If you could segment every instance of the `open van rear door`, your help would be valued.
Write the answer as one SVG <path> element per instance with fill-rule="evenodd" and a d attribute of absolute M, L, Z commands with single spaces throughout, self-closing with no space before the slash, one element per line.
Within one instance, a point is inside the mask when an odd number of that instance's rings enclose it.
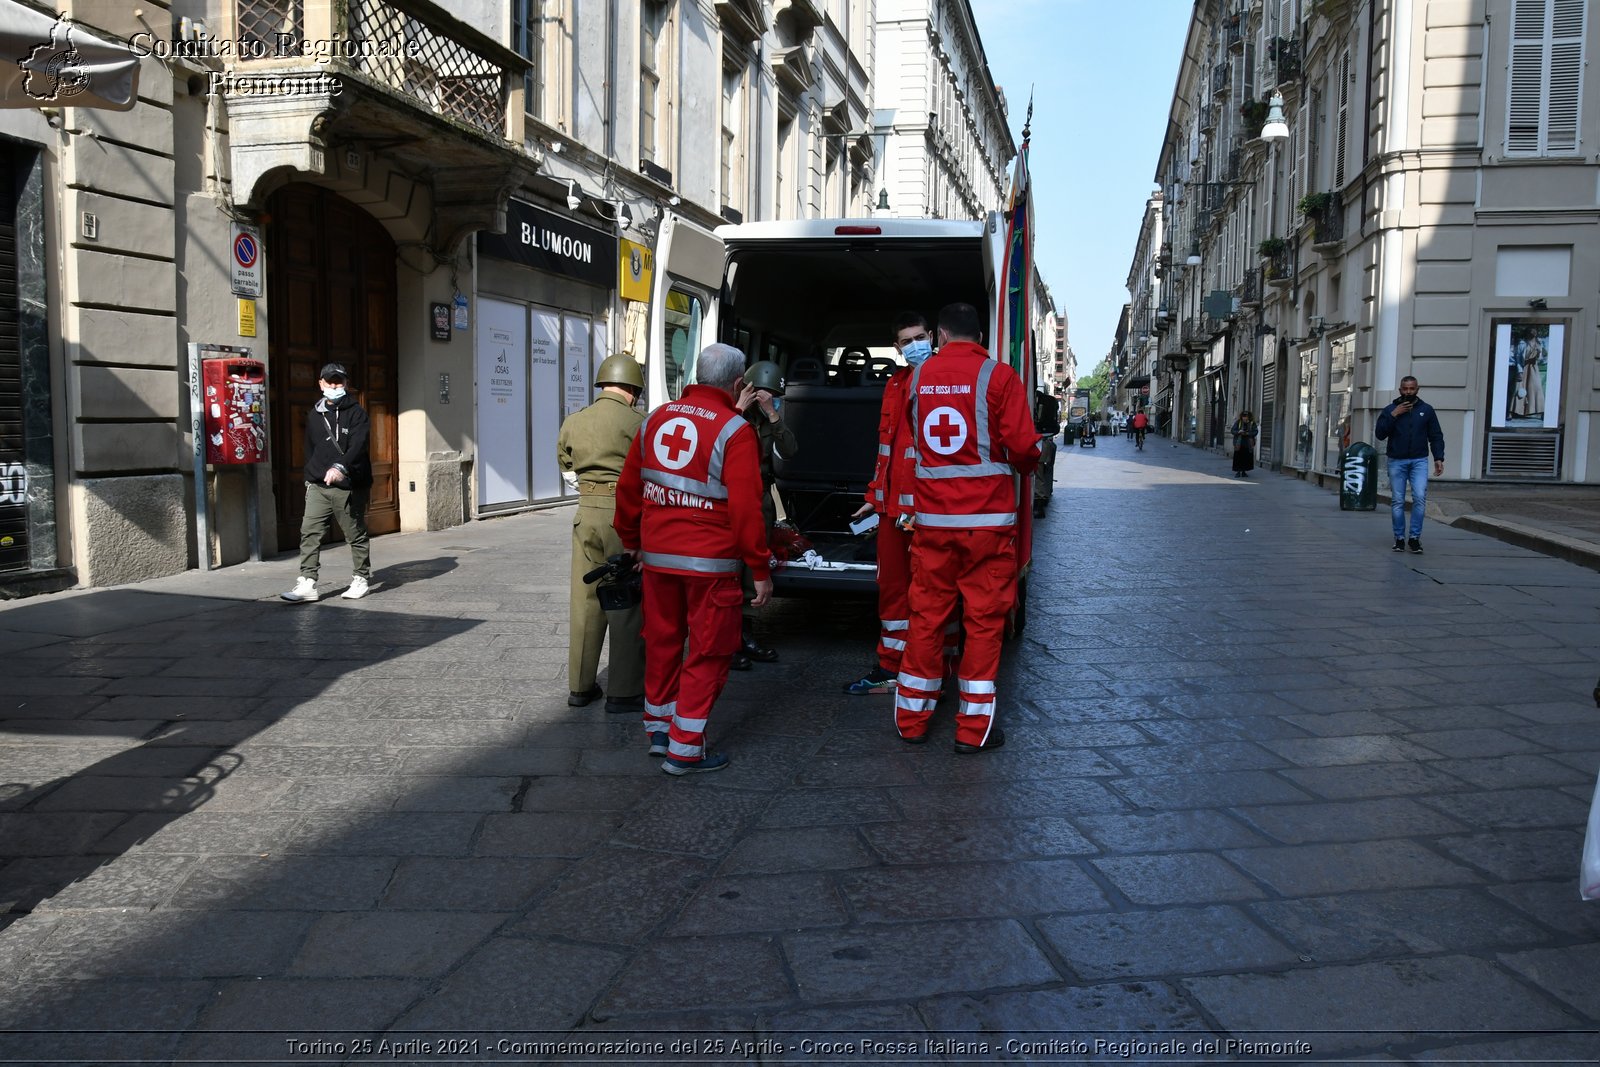
<path fill-rule="evenodd" d="M 646 370 L 647 406 L 650 410 L 681 395 L 682 388 L 694 381 L 694 364 L 702 347 L 715 340 L 725 255 L 724 242 L 716 234 L 668 210 L 661 219 L 654 261 Z"/>

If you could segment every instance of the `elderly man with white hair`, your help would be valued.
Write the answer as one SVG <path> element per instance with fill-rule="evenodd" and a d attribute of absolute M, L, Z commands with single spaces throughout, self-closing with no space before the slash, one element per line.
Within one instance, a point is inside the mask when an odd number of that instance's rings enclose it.
<path fill-rule="evenodd" d="M 744 353 L 731 345 L 711 344 L 699 354 L 695 380 L 676 401 L 662 405 L 649 416 L 635 438 L 618 483 L 614 526 L 625 549 L 642 564 L 644 578 L 645 722 L 651 756 L 666 756 L 661 768 L 674 776 L 719 770 L 728 764 L 727 756 L 705 751 L 704 734 L 710 711 L 726 683 L 730 662 L 741 641 L 741 561 L 754 577 L 756 606 L 771 599 L 770 559 L 761 504 L 763 489 L 755 433 L 735 405 L 743 387 Z"/>

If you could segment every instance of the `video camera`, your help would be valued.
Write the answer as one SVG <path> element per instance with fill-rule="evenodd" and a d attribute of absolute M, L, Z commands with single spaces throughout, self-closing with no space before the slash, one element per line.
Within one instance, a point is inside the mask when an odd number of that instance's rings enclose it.
<path fill-rule="evenodd" d="M 582 576 L 585 584 L 597 584 L 596 595 L 602 609 L 606 611 L 625 611 L 637 606 L 642 602 L 642 576 L 629 555 L 623 553 L 608 557 L 607 562 Z"/>

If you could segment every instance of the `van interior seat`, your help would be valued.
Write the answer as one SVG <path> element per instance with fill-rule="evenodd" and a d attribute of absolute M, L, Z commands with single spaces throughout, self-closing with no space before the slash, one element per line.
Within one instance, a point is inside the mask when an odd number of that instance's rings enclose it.
<path fill-rule="evenodd" d="M 894 359 L 884 356 L 873 356 L 869 363 L 866 377 L 869 382 L 886 382 L 900 366 Z"/>
<path fill-rule="evenodd" d="M 802 357 L 791 363 L 785 376 L 788 384 L 796 384 L 817 383 L 823 381 L 826 377 L 822 362 L 816 358 L 808 357 Z"/>
<path fill-rule="evenodd" d="M 871 358 L 869 353 L 863 349 L 856 348 L 844 350 L 841 354 L 837 364 L 830 376 L 830 384 L 843 387 L 853 387 L 861 384 Z"/>

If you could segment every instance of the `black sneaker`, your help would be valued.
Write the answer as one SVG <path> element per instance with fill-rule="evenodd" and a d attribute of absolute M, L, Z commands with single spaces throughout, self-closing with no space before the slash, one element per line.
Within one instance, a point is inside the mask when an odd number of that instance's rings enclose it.
<path fill-rule="evenodd" d="M 1411 538 L 1408 542 L 1409 551 L 1414 554 L 1423 554 L 1424 550 L 1418 538 Z"/>
<path fill-rule="evenodd" d="M 732 656 L 730 662 L 730 669 L 737 671 L 747 671 L 752 669 L 752 661 L 749 655 L 740 650 L 735 652 Z"/>
<path fill-rule="evenodd" d="M 1396 552 L 1400 552 L 1404 551 L 1406 547 L 1405 540 L 1401 538 L 1396 538 L 1394 541 L 1392 551 Z"/>

